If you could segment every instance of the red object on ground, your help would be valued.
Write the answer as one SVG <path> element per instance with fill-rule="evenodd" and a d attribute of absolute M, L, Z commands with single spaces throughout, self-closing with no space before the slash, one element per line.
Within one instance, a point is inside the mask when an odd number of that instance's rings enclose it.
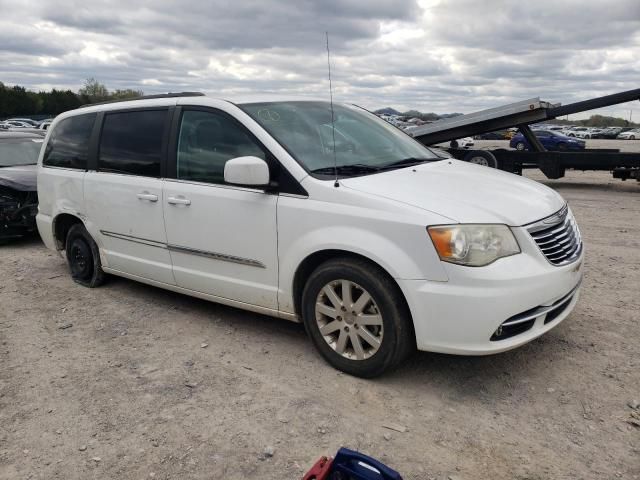
<path fill-rule="evenodd" d="M 328 478 L 333 460 L 334 459 L 323 456 L 317 461 L 311 469 L 307 472 L 303 478 L 303 480 L 324 480 Z"/>

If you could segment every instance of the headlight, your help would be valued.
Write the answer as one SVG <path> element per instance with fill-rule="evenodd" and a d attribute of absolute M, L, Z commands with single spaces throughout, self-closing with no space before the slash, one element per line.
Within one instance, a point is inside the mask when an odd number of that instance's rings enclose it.
<path fill-rule="evenodd" d="M 520 253 L 520 248 L 510 228 L 505 225 L 466 224 L 462 225 L 432 226 L 427 228 L 430 237 L 442 261 L 469 266 L 485 266 L 500 258 Z"/>

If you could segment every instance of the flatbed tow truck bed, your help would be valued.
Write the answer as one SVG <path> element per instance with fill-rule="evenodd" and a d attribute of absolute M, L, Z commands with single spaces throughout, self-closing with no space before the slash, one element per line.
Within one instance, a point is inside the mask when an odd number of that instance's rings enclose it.
<path fill-rule="evenodd" d="M 421 126 L 411 127 L 404 131 L 425 145 L 429 146 L 483 133 L 515 127 L 519 129 L 533 148 L 529 151 L 522 151 L 503 149 L 481 150 L 450 148 L 446 149 L 454 158 L 481 164 L 521 175 L 523 169 L 538 168 L 549 178 L 555 179 L 563 177 L 566 169 L 585 170 L 603 170 L 612 172 L 614 177 L 623 179 L 634 178 L 640 182 L 640 153 L 628 153 L 613 149 L 589 149 L 582 151 L 547 151 L 532 132 L 529 125 L 563 116 L 636 100 L 640 100 L 640 89 L 635 89 L 565 105 L 553 104 L 534 98 L 490 109 L 445 119 Z"/>

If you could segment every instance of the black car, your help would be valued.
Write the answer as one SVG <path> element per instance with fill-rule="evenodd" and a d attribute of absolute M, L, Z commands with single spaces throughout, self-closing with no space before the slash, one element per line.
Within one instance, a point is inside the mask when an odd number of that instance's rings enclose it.
<path fill-rule="evenodd" d="M 44 138 L 41 134 L 15 131 L 0 131 L 0 242 L 5 242 L 10 239 L 18 238 L 36 230 L 35 217 L 37 213 L 38 198 L 37 193 L 37 173 L 36 164 Z"/>
<path fill-rule="evenodd" d="M 502 140 L 507 139 L 506 132 L 502 131 L 497 131 L 493 132 L 488 132 L 476 135 L 472 138 L 482 140 Z"/>

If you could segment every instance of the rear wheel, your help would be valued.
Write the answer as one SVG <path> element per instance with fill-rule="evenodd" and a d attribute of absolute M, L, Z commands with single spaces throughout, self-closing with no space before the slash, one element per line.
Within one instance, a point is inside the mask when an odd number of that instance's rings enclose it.
<path fill-rule="evenodd" d="M 526 146 L 524 143 L 525 142 L 517 142 L 515 146 L 517 150 L 521 151 L 525 150 Z"/>
<path fill-rule="evenodd" d="M 99 286 L 104 283 L 105 275 L 101 267 L 101 263 L 98 248 L 86 229 L 82 224 L 79 223 L 72 226 L 69 230 L 66 240 L 66 254 L 72 278 L 75 282 L 87 287 L 92 288 Z"/>
<path fill-rule="evenodd" d="M 629 139 L 634 140 L 635 140 L 635 136 L 633 135 L 632 134 L 629 138 Z"/>
<path fill-rule="evenodd" d="M 566 151 L 567 149 L 567 144 L 563 142 L 559 142 L 557 146 L 559 151 Z"/>
<path fill-rule="evenodd" d="M 302 299 L 302 316 L 306 330 L 318 350 L 328 363 L 338 369 L 355 376 L 367 378 L 374 377 L 396 366 L 415 349 L 415 341 L 409 312 L 401 293 L 393 281 L 378 268 L 362 260 L 347 258 L 331 260 L 319 266 L 310 276 L 304 289 Z"/>
<path fill-rule="evenodd" d="M 475 164 L 485 166 L 492 168 L 498 168 L 498 163 L 496 158 L 491 152 L 487 151 L 471 151 L 465 156 L 464 161 Z"/>

